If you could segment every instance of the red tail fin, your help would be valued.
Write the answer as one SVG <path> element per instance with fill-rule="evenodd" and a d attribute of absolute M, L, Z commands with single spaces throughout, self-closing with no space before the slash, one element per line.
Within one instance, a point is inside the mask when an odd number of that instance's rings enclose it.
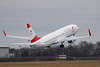
<path fill-rule="evenodd" d="M 42 37 L 37 37 L 34 31 L 29 23 L 27 23 L 27 27 L 30 35 L 31 44 L 32 43 L 40 39 Z"/>

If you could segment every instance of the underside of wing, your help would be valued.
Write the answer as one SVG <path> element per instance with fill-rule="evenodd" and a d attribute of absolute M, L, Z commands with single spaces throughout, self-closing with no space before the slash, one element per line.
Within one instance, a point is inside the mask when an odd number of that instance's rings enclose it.
<path fill-rule="evenodd" d="M 72 37 L 66 38 L 66 40 L 75 40 L 79 39 L 86 38 L 91 36 L 91 33 L 89 29 L 88 28 L 89 35 L 87 36 L 75 37 L 74 38 Z"/>

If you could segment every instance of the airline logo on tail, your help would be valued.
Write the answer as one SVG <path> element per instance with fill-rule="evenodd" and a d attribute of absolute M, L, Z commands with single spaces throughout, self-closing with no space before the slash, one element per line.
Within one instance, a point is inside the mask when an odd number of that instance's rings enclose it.
<path fill-rule="evenodd" d="M 33 34 L 31 29 L 30 34 L 32 35 Z"/>

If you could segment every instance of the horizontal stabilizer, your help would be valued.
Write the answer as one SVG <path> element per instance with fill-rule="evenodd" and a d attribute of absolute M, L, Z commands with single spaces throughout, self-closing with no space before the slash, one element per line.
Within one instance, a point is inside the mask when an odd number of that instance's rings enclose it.
<path fill-rule="evenodd" d="M 12 43 L 10 44 L 19 45 L 30 45 L 32 43 Z"/>
<path fill-rule="evenodd" d="M 31 38 L 29 37 L 17 36 L 7 35 L 5 31 L 4 30 L 3 28 L 3 32 L 6 37 L 14 38 L 23 39 L 28 39 L 29 40 Z"/>

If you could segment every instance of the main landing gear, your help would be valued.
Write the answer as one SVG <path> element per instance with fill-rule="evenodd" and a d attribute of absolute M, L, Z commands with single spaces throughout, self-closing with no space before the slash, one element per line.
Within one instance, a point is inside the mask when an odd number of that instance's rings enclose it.
<path fill-rule="evenodd" d="M 61 42 L 60 48 L 64 48 L 64 42 L 65 41 Z"/>

